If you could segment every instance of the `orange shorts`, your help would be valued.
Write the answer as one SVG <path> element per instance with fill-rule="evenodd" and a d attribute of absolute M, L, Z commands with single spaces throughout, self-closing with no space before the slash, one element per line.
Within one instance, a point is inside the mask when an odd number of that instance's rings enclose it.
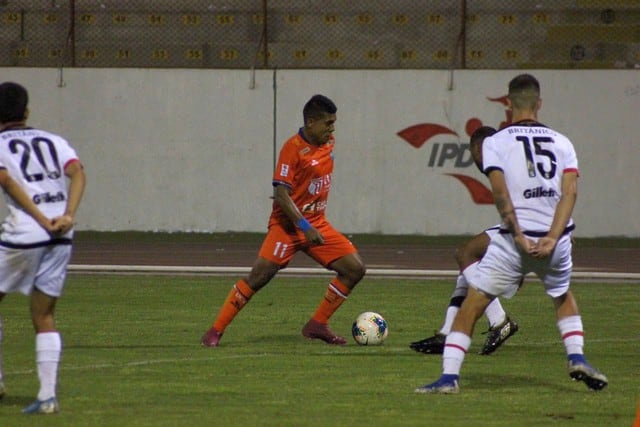
<path fill-rule="evenodd" d="M 347 255 L 358 252 L 356 248 L 344 235 L 333 228 L 329 222 L 326 221 L 320 224 L 313 224 L 322 235 L 324 239 L 324 243 L 320 245 L 311 245 L 300 230 L 276 224 L 270 226 L 259 253 L 259 256 L 284 267 L 288 264 L 295 254 L 299 251 L 303 251 L 317 262 L 326 268 L 333 262 Z"/>

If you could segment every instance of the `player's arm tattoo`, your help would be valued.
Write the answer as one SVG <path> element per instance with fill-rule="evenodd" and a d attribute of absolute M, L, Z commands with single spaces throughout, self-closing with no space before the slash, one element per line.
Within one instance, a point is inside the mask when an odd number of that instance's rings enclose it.
<path fill-rule="evenodd" d="M 509 197 L 499 196 L 494 195 L 495 203 L 497 209 L 504 224 L 511 233 L 515 235 L 520 232 L 513 206 Z"/>
<path fill-rule="evenodd" d="M 504 174 L 500 171 L 491 171 L 489 177 L 491 183 L 494 202 L 504 224 L 512 235 L 516 236 L 522 233 L 521 232 L 517 219 L 517 218 L 504 177 Z"/>

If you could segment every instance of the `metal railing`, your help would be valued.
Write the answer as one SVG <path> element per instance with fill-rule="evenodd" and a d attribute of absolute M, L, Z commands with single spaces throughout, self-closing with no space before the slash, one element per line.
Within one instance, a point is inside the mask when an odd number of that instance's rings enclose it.
<path fill-rule="evenodd" d="M 640 68 L 640 2 L 635 0 L 558 0 L 540 5 L 526 0 L 461 0 L 354 0 L 350 1 L 326 0 L 51 0 L 0 0 L 0 66 L 57 67 L 245 68 L 414 69 L 623 68 Z"/>

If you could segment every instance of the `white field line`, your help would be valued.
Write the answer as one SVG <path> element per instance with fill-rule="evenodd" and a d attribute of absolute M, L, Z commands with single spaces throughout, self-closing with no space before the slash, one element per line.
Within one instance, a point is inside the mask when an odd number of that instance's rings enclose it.
<path fill-rule="evenodd" d="M 174 358 L 152 359 L 128 362 L 119 364 L 113 363 L 106 363 L 77 366 L 70 366 L 61 361 L 59 370 L 66 371 L 94 370 L 103 369 L 111 369 L 120 368 L 161 364 L 170 364 L 196 362 L 213 361 L 223 359 L 248 358 L 256 358 L 276 355 L 272 354 L 262 353 L 264 354 L 253 354 L 249 355 L 245 354 L 239 354 L 213 357 L 199 358 Z M 5 373 L 5 375 L 27 375 L 33 374 L 37 371 L 34 369 L 20 370 Z"/>
<path fill-rule="evenodd" d="M 72 272 L 85 273 L 126 273 L 137 274 L 141 273 L 152 274 L 197 274 L 214 275 L 245 274 L 250 271 L 250 267 L 230 267 L 220 266 L 216 267 L 198 266 L 162 266 L 140 265 L 69 265 L 68 270 Z M 367 277 L 400 277 L 420 279 L 431 279 L 451 277 L 455 277 L 459 274 L 457 270 L 396 269 L 378 269 L 372 268 L 367 270 Z M 571 278 L 575 280 L 632 281 L 640 281 L 640 273 L 574 271 Z M 324 268 L 287 268 L 280 271 L 280 275 L 322 276 L 333 274 Z"/>
<path fill-rule="evenodd" d="M 69 365 L 61 361 L 59 370 L 64 371 L 81 371 L 88 370 L 119 369 L 129 367 L 185 363 L 213 362 L 223 359 L 278 357 L 282 356 L 281 352 L 274 353 L 239 354 L 227 355 L 212 355 L 208 357 L 164 358 L 158 359 L 148 359 L 123 363 L 106 363 L 83 365 Z M 559 340 L 531 343 L 519 343 L 510 341 L 508 346 L 513 347 L 536 347 L 561 345 Z M 391 353 L 400 354 L 416 354 L 403 346 L 395 348 L 385 348 L 385 354 Z M 24 370 L 9 371 L 4 373 L 5 377 L 8 375 L 31 375 L 35 373 L 36 369 L 28 369 Z M 589 339 L 589 343 L 598 343 L 629 342 L 629 339 L 610 339 Z M 316 355 L 335 355 L 336 351 L 312 351 Z M 434 358 L 438 358 L 442 356 L 434 356 Z"/>

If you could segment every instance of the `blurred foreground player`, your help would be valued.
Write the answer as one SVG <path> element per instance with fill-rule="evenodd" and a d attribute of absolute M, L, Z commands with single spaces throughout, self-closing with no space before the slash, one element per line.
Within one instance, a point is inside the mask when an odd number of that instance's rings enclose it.
<path fill-rule="evenodd" d="M 58 412 L 59 408 L 56 394 L 57 372 L 62 350 L 61 337 L 56 328 L 54 316 L 55 305 L 63 290 L 67 266 L 71 255 L 74 217 L 81 200 L 85 185 L 85 174 L 76 153 L 63 137 L 38 129 L 31 128 L 26 125 L 28 114 L 28 94 L 25 88 L 15 83 L 8 82 L 0 84 L 0 181 L 10 213 L 2 224 L 0 235 L 0 301 L 6 294 L 17 292 L 30 296 L 31 319 L 36 332 L 35 343 L 37 372 L 40 382 L 40 388 L 36 400 L 22 411 L 28 414 L 50 414 Z M 0 396 L 4 395 L 5 390 L 0 363 Z M 2 336 L 2 324 L 0 319 L 0 341 Z"/>
<path fill-rule="evenodd" d="M 269 282 L 281 268 L 285 268 L 296 253 L 302 251 L 328 269 L 335 271 L 337 275 L 329 284 L 325 295 L 316 312 L 302 329 L 302 335 L 309 339 L 318 339 L 332 345 L 345 345 L 347 340 L 337 335 L 328 326 L 329 319 L 345 300 L 356 285 L 365 276 L 365 266 L 353 244 L 343 235 L 332 227 L 324 215 L 332 180 L 335 141 L 333 136 L 337 107 L 330 99 L 322 95 L 314 95 L 303 107 L 304 126 L 294 135 L 286 141 L 281 150 L 272 182 L 274 189 L 274 201 L 267 234 L 251 271 L 248 275 L 234 284 L 211 327 L 201 338 L 202 345 L 212 347 L 218 346 L 223 333 L 241 309 L 248 303 L 252 296 Z"/>

